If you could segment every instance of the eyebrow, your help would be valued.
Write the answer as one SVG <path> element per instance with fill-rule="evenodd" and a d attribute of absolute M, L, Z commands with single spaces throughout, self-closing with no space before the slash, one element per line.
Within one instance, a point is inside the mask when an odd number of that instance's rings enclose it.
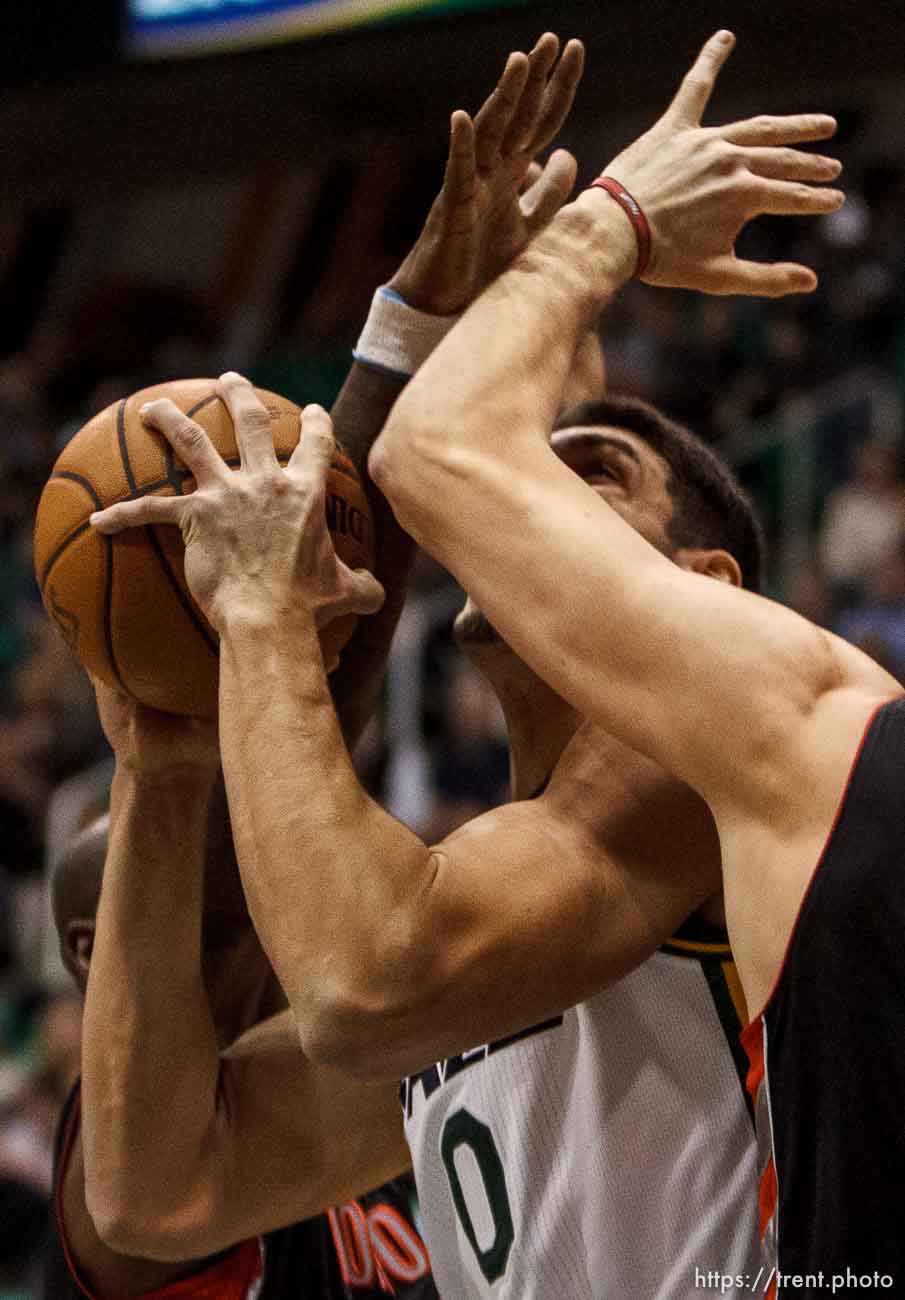
<path fill-rule="evenodd" d="M 563 448 L 570 450 L 575 449 L 580 450 L 602 446 L 611 447 L 626 455 L 641 466 L 641 458 L 636 448 L 628 441 L 619 437 L 589 430 L 572 435 L 562 440 Z M 557 429 L 557 433 L 566 431 Z"/>

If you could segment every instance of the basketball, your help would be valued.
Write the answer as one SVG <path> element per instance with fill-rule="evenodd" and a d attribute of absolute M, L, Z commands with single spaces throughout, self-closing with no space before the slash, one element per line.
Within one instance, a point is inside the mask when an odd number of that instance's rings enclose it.
<path fill-rule="evenodd" d="M 216 448 L 232 469 L 240 463 L 232 423 L 211 379 L 193 379 L 151 386 L 105 408 L 78 431 L 58 458 L 40 499 L 35 526 L 35 569 L 45 607 L 74 654 L 92 674 L 150 707 L 179 714 L 214 717 L 218 698 L 218 637 L 189 593 L 185 580 L 182 536 L 176 525 L 149 525 L 104 537 L 90 526 L 89 515 L 116 502 L 152 493 L 167 496 L 192 492 L 195 481 L 162 435 L 143 426 L 138 413 L 144 403 L 165 396 L 204 428 Z M 366 497 L 353 464 L 338 445 L 327 478 L 326 518 L 337 554 L 351 568 L 374 567 L 373 522 Z M 270 414 L 276 454 L 285 466 L 300 435 L 300 406 L 269 391 L 255 390 Z M 325 662 L 331 666 L 355 629 L 357 615 L 337 618 L 320 632 Z"/>

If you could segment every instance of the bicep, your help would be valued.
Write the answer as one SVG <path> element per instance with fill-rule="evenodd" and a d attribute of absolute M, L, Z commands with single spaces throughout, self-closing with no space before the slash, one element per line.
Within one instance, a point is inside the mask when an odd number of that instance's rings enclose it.
<path fill-rule="evenodd" d="M 610 860 L 591 831 L 568 816 L 552 815 L 540 800 L 498 808 L 454 834 L 434 850 L 435 873 L 429 900 L 425 901 L 427 957 L 424 1001 L 413 1003 L 412 1036 L 401 1071 L 502 1037 L 558 1014 L 613 983 L 649 956 L 701 900 L 647 887 Z"/>

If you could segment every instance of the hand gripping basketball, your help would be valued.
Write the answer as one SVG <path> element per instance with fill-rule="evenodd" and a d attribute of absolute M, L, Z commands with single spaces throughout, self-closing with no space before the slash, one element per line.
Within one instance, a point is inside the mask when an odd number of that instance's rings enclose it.
<path fill-rule="evenodd" d="M 344 614 L 373 614 L 383 603 L 383 589 L 370 573 L 350 569 L 336 556 L 325 520 L 326 476 L 334 450 L 331 421 L 321 406 L 309 405 L 302 413 L 300 438 L 284 471 L 274 449 L 268 414 L 246 379 L 230 372 L 219 379 L 217 387 L 233 419 L 241 465 L 232 472 L 214 447 L 206 432 L 167 398 L 151 402 L 141 412 L 143 421 L 161 433 L 195 478 L 196 491 L 181 497 L 146 496 L 117 504 L 90 516 L 92 525 L 101 533 L 118 533 L 124 529 L 151 524 L 178 524 L 185 544 L 185 575 L 190 591 L 212 626 L 221 634 L 234 617 L 264 625 L 307 609 L 319 628 Z"/>

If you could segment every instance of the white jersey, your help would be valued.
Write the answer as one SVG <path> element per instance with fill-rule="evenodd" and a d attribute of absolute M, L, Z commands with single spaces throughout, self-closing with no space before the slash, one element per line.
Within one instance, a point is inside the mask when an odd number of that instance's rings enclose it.
<path fill-rule="evenodd" d="M 756 1158 L 753 1124 L 743 1086 L 739 1032 L 745 1014 L 728 946 L 676 939 L 616 985 L 543 1025 L 440 1063 L 402 1082 L 402 1098 L 426 1237 L 437 1285 L 443 1300 L 686 1300 L 716 1275 L 756 1277 L 758 1266 Z"/>

